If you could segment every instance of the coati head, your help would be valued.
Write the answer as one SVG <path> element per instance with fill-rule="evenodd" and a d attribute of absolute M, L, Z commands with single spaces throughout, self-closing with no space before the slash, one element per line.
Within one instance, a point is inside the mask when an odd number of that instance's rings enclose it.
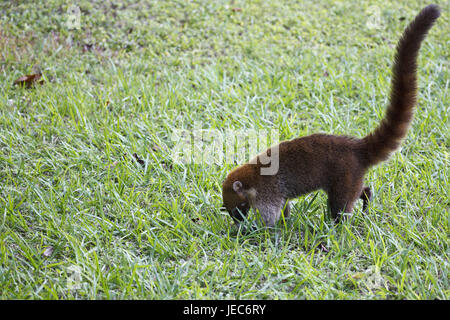
<path fill-rule="evenodd" d="M 245 167 L 240 167 L 229 173 L 222 186 L 223 205 L 235 222 L 238 223 L 244 219 L 251 207 L 251 204 L 255 198 L 257 192 L 249 184 L 250 178 L 253 170 Z"/>
<path fill-rule="evenodd" d="M 226 179 L 223 185 L 223 200 L 224 206 L 230 215 L 236 223 L 238 223 L 243 220 L 246 215 L 247 215 L 250 208 L 250 204 L 243 190 L 242 181 L 237 180 L 232 183 L 230 187 Z"/>

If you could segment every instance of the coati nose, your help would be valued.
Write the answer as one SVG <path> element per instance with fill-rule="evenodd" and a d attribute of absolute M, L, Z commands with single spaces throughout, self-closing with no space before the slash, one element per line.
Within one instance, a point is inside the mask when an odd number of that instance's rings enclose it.
<path fill-rule="evenodd" d="M 246 210 L 245 212 L 244 208 L 241 209 L 237 207 L 236 207 L 232 209 L 231 214 L 230 214 L 235 221 L 237 220 L 240 221 L 244 220 L 246 214 Z"/>
<path fill-rule="evenodd" d="M 236 207 L 233 209 L 232 209 L 231 213 L 234 218 L 240 218 L 241 214 L 240 215 L 240 210 Z"/>

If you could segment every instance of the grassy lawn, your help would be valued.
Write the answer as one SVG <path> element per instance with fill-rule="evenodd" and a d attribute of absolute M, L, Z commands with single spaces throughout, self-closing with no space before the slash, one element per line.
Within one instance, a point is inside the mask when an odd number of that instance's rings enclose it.
<path fill-rule="evenodd" d="M 388 161 L 370 170 L 365 180 L 375 194 L 367 215 L 362 213 L 360 203 L 350 219 L 336 226 L 328 216 L 325 193 L 319 191 L 297 199 L 290 217 L 270 231 L 262 226 L 252 233 L 239 232 L 226 212 L 221 212 L 221 182 L 236 164 L 216 165 L 182 164 L 174 163 L 172 133 L 177 129 L 192 129 L 197 122 L 212 130 L 277 129 L 282 140 L 318 132 L 353 135 L 361 138 L 375 128 L 384 113 L 390 86 L 391 66 L 395 45 L 406 25 L 429 2 L 419 1 L 237 1 L 119 1 L 74 1 L 81 20 L 74 20 L 69 1 L 44 1 L 0 2 L 0 298 L 59 299 L 449 299 L 449 105 L 449 35 L 448 2 L 441 1 L 442 15 L 425 41 L 419 56 L 419 101 L 413 125 L 400 151 Z M 40 69 L 45 83 L 25 89 L 12 84 L 20 77 Z"/>

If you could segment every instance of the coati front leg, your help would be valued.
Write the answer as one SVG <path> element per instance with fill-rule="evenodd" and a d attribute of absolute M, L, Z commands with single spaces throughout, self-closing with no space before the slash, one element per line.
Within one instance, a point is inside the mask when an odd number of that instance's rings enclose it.
<path fill-rule="evenodd" d="M 268 227 L 274 227 L 276 223 L 279 219 L 281 215 L 282 210 L 284 210 L 285 217 L 286 215 L 285 203 L 287 208 L 288 204 L 286 200 L 280 197 L 274 197 L 272 198 L 263 198 L 257 199 L 253 205 L 254 209 L 259 213 L 264 223 Z M 289 209 L 287 209 L 288 214 L 289 214 Z"/>
<path fill-rule="evenodd" d="M 284 216 L 284 218 L 288 218 L 290 216 L 291 206 L 291 205 L 288 199 L 287 201 L 286 199 L 282 212 Z"/>

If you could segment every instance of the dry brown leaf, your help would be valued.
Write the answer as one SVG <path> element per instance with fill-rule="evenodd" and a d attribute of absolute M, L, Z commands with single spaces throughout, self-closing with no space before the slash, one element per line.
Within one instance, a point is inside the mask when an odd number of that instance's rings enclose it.
<path fill-rule="evenodd" d="M 323 252 L 329 252 L 328 248 L 322 243 L 320 243 L 319 246 L 319 250 Z"/>
<path fill-rule="evenodd" d="M 42 74 L 33 74 L 29 75 L 26 75 L 21 77 L 14 81 L 14 85 L 17 85 L 24 86 L 27 88 L 29 88 L 36 84 L 43 84 L 44 80 L 42 78 L 40 81 L 41 75 Z"/>
<path fill-rule="evenodd" d="M 195 223 L 200 223 L 200 218 L 196 217 L 197 218 L 191 218 L 191 220 Z"/>
<path fill-rule="evenodd" d="M 133 153 L 133 156 L 136 160 L 141 166 L 145 166 L 145 161 L 140 158 L 136 153 Z"/>
<path fill-rule="evenodd" d="M 94 47 L 94 45 L 92 44 L 84 44 L 83 47 L 82 51 L 85 52 L 92 51 Z"/>

